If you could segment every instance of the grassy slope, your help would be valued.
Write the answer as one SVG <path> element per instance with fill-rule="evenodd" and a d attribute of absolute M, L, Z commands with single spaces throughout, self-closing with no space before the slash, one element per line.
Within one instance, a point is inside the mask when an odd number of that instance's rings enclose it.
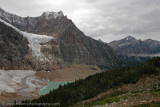
<path fill-rule="evenodd" d="M 129 103 L 133 102 L 132 103 L 132 104 L 136 105 L 132 107 L 153 107 L 151 106 L 155 107 L 153 106 L 158 107 L 160 107 L 160 103 L 160 102 L 152 102 L 155 101 L 158 99 L 159 99 L 160 95 L 160 90 L 158 89 L 159 90 L 145 91 L 138 92 L 128 93 L 124 93 L 126 94 L 120 93 L 115 93 L 109 96 L 106 96 L 94 102 L 89 103 L 85 104 L 85 106 L 83 107 L 92 107 L 98 105 L 103 105 L 101 106 L 108 104 L 108 105 L 112 105 L 113 103 L 117 103 L 117 105 L 121 105 L 120 104 L 125 107 L 121 102 L 122 102 L 127 104 L 129 104 L 125 106 L 128 107 L 130 104 Z M 145 104 L 139 104 L 141 103 L 147 103 Z M 159 105 L 159 106 L 155 106 L 155 105 Z M 77 106 L 79 105 L 74 105 Z"/>
<path fill-rule="evenodd" d="M 131 106 L 134 107 L 160 107 L 160 102 L 151 102 L 153 103 L 143 104 L 137 105 L 135 106 Z"/>

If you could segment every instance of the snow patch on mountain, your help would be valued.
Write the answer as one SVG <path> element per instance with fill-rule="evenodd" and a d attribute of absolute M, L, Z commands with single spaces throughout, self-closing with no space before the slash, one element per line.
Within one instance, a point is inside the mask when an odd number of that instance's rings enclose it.
<path fill-rule="evenodd" d="M 47 11 L 45 12 L 41 15 L 45 16 L 46 19 L 50 19 L 55 18 L 56 20 L 57 16 L 59 18 L 64 17 L 64 15 L 62 11 L 58 12 L 51 12 Z"/>
<path fill-rule="evenodd" d="M 42 57 L 41 49 L 41 45 L 39 44 L 44 43 L 45 43 L 53 39 L 53 37 L 44 35 L 33 34 L 31 33 L 22 32 L 24 36 L 28 39 L 30 48 L 32 49 L 32 54 L 37 57 L 40 58 Z"/>
<path fill-rule="evenodd" d="M 125 46 L 125 45 L 129 45 L 131 43 L 124 43 L 119 45 L 118 46 L 118 47 Z"/>

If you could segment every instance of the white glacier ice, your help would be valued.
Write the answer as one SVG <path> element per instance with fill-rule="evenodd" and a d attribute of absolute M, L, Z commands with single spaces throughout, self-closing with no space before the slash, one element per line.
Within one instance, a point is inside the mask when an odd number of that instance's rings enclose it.
<path fill-rule="evenodd" d="M 41 47 L 40 43 L 45 43 L 53 39 L 53 37 L 44 35 L 33 34 L 31 33 L 22 32 L 24 36 L 28 39 L 29 43 L 29 47 L 30 46 L 32 50 L 32 54 L 37 57 L 41 57 L 42 55 L 41 51 Z"/>
<path fill-rule="evenodd" d="M 28 39 L 29 43 L 29 47 L 31 48 L 33 56 L 38 57 L 36 58 L 41 58 L 42 56 L 41 50 L 41 46 L 40 43 L 45 43 L 55 38 L 51 37 L 53 36 L 42 35 L 29 33 L 21 31 L 12 25 L 8 23 L 1 19 L 0 20 L 0 21 L 7 25 L 8 26 L 12 27 L 14 29 L 20 33 L 21 34 Z"/>

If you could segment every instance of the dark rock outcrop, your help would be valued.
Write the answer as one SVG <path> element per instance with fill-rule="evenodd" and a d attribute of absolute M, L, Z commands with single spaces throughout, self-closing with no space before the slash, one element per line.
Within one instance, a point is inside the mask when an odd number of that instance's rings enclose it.
<path fill-rule="evenodd" d="M 58 41 L 60 41 L 60 49 L 62 57 L 62 58 L 64 61 L 65 62 L 71 63 L 86 64 L 106 65 L 108 66 L 110 65 L 114 65 L 120 62 L 120 60 L 114 53 L 111 47 L 104 43 L 98 41 L 86 36 L 78 29 L 76 27 L 74 24 L 70 24 L 64 31 L 59 33 L 60 37 L 59 36 Z"/>
<path fill-rule="evenodd" d="M 5 69 L 17 69 L 17 68 L 21 69 L 25 68 L 30 67 L 30 66 L 27 61 L 26 57 L 29 53 L 29 50 L 28 43 L 27 39 L 23 37 L 24 36 L 20 34 L 16 31 L 10 27 L 1 22 L 0 23 L 0 68 Z"/>

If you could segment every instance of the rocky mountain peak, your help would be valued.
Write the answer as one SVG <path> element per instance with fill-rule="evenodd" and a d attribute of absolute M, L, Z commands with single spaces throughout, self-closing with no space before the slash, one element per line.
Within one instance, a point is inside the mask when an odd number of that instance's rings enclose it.
<path fill-rule="evenodd" d="M 104 43 L 101 39 L 98 39 L 99 42 Z"/>
<path fill-rule="evenodd" d="M 138 40 L 131 36 L 128 36 L 123 39 L 117 41 L 113 41 L 108 44 L 115 49 L 120 48 L 118 47 L 123 47 L 130 44 L 138 42 L 140 40 Z"/>
<path fill-rule="evenodd" d="M 3 11 L 4 13 L 4 11 L 0 6 L 0 16 Z"/>
<path fill-rule="evenodd" d="M 51 12 L 47 11 L 43 13 L 42 16 L 43 16 L 47 19 L 50 19 L 55 18 L 56 20 L 57 16 L 59 18 L 64 17 L 64 15 L 62 11 L 56 12 Z"/>
<path fill-rule="evenodd" d="M 145 43 L 151 43 L 160 42 L 155 40 L 149 39 L 144 40 Z"/>
<path fill-rule="evenodd" d="M 33 17 L 24 17 L 18 16 L 14 14 L 4 11 L 6 10 L 0 9 L 0 19 L 1 19 L 7 22 L 16 27 L 22 31 L 24 31 L 32 33 L 40 34 L 44 34 L 52 36 L 56 35 L 53 33 L 57 32 L 61 32 L 59 30 L 63 29 L 64 28 L 71 23 L 71 19 L 70 21 L 66 16 L 65 17 L 62 11 L 56 12 L 51 12 L 47 11 L 42 14 L 41 16 Z"/>
<path fill-rule="evenodd" d="M 129 41 L 135 41 L 136 39 L 135 38 L 131 36 L 126 36 L 128 37 L 124 38 L 124 40 Z"/>
<path fill-rule="evenodd" d="M 144 40 L 144 43 L 147 44 L 152 48 L 159 48 L 160 44 L 160 42 L 156 40 L 148 39 Z"/>
<path fill-rule="evenodd" d="M 144 41 L 140 39 L 138 40 L 130 36 L 127 36 L 127 37 L 118 41 L 114 41 L 109 43 L 110 46 L 115 50 L 117 54 L 128 60 L 144 60 L 144 61 L 149 57 L 159 56 L 160 50 L 160 42 L 155 40 L 149 39 L 144 40 Z"/>

